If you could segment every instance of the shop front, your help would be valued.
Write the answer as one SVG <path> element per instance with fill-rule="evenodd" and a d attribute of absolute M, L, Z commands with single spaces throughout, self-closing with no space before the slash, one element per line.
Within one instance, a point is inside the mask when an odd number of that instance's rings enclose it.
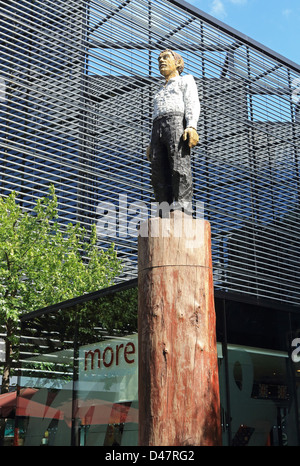
<path fill-rule="evenodd" d="M 20 436 L 19 443 L 30 446 L 45 445 L 101 445 L 105 446 L 120 445 L 132 445 L 136 443 L 138 418 L 137 395 L 137 334 L 103 341 L 96 344 L 86 345 L 79 348 L 78 369 L 78 379 L 75 384 L 63 371 L 58 371 L 54 379 L 50 377 L 36 378 L 25 376 L 22 380 L 23 384 L 30 384 L 35 387 L 29 399 L 24 400 L 23 391 L 19 393 L 16 412 Z M 43 366 L 50 369 L 55 358 L 56 368 L 65 366 L 72 365 L 72 351 L 47 354 L 43 359 Z M 31 359 L 31 365 L 38 366 L 42 360 L 38 357 Z"/>
<path fill-rule="evenodd" d="M 107 290 L 27 315 L 22 321 L 22 340 L 20 360 L 21 367 L 18 380 L 19 390 L 16 403 L 15 420 L 15 444 L 40 446 L 72 445 L 85 446 L 134 446 L 138 444 L 138 336 L 135 322 L 128 314 L 136 312 L 137 306 L 136 281 L 120 285 Z M 300 366 L 295 351 L 300 323 L 300 314 L 297 309 L 283 309 L 278 306 L 243 301 L 236 296 L 220 295 L 216 292 L 215 303 L 217 319 L 217 332 L 223 445 L 274 446 L 299 445 L 298 409 Z M 118 324 L 123 314 L 126 324 Z M 110 311 L 112 320 L 104 322 Z"/>

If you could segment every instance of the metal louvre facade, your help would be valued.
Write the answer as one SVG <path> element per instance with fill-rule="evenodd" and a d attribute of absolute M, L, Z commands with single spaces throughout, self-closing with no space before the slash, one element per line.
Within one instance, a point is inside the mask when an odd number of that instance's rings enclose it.
<path fill-rule="evenodd" d="M 156 60 L 160 51 L 168 47 L 179 52 L 185 60 L 185 73 L 191 73 L 197 81 L 201 103 L 201 114 L 198 128 L 200 142 L 193 152 L 194 202 L 204 204 L 204 215 L 211 223 L 215 288 L 296 305 L 300 303 L 299 280 L 300 276 L 299 253 L 299 181 L 300 119 L 298 112 L 298 96 L 300 84 L 300 67 L 247 38 L 184 2 L 160 0 L 63 0 L 0 1 L 0 125 L 1 157 L 0 194 L 5 195 L 15 189 L 25 208 L 30 208 L 36 198 L 47 193 L 49 184 L 54 183 L 59 200 L 61 222 L 80 222 L 88 228 L 92 223 L 99 223 L 104 206 L 113 206 L 112 213 L 116 220 L 110 237 L 98 239 L 103 247 L 113 241 L 126 264 L 124 278 L 135 278 L 137 271 L 137 239 L 133 221 L 120 233 L 120 211 L 125 209 L 129 220 L 138 218 L 137 204 L 150 206 L 153 196 L 150 181 L 150 167 L 145 155 L 151 128 L 152 96 L 160 81 Z"/>

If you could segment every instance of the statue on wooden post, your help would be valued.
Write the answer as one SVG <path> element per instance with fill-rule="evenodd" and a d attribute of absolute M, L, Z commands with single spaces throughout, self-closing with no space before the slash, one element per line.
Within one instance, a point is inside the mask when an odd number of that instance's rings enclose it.
<path fill-rule="evenodd" d="M 196 83 L 192 75 L 181 76 L 184 66 L 184 62 L 181 56 L 171 50 L 167 49 L 160 53 L 158 60 L 160 73 L 165 79 L 165 83 L 154 96 L 153 123 L 151 141 L 147 151 L 147 156 L 151 163 L 152 175 L 152 183 L 156 202 L 160 203 L 165 202 L 172 206 L 172 210 L 180 210 L 192 214 L 192 200 L 193 192 L 191 162 L 191 148 L 197 145 L 199 138 L 196 130 L 200 112 L 200 105 Z"/>
<path fill-rule="evenodd" d="M 196 83 L 191 75 L 181 76 L 184 64 L 182 58 L 171 50 L 164 50 L 159 56 L 159 68 L 166 81 L 154 96 L 154 118 L 150 145 L 147 152 L 152 171 L 152 183 L 158 204 L 167 203 L 171 210 L 179 210 L 179 215 L 174 213 L 172 222 L 160 215 L 148 220 L 148 234 L 139 235 L 138 252 L 138 320 L 139 370 L 139 445 L 154 446 L 170 446 L 221 445 L 221 438 L 219 385 L 211 246 L 211 232 L 209 222 L 186 214 L 192 214 L 192 189 L 191 150 L 198 142 L 199 138 L 196 130 L 200 112 L 200 105 Z"/>

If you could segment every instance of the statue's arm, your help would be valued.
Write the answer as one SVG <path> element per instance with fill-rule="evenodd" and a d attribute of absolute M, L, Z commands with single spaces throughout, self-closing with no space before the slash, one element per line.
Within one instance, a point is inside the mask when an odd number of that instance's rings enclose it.
<path fill-rule="evenodd" d="M 183 139 L 188 141 L 189 147 L 193 147 L 197 145 L 199 141 L 199 137 L 196 129 L 200 114 L 200 104 L 197 86 L 195 81 L 192 75 L 184 76 L 183 91 L 184 95 L 185 109 L 185 114 L 186 122 L 187 126 L 183 134 Z"/>

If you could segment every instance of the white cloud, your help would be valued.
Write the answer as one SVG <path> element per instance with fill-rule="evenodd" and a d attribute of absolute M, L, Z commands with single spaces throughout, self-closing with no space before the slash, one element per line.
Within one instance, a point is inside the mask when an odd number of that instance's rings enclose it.
<path fill-rule="evenodd" d="M 225 3 L 228 2 L 234 5 L 246 5 L 248 1 L 249 0 L 213 0 L 211 5 L 211 9 L 210 13 L 214 16 L 215 16 L 221 19 L 225 18 L 227 15 L 226 9 L 225 7 Z"/>
<path fill-rule="evenodd" d="M 223 0 L 213 0 L 212 4 L 211 11 L 210 13 L 214 16 L 215 16 L 219 18 L 223 18 L 227 15 L 224 4 L 222 1 Z"/>
<path fill-rule="evenodd" d="M 232 3 L 238 5 L 243 5 L 247 3 L 247 0 L 228 0 Z"/>
<path fill-rule="evenodd" d="M 282 15 L 287 18 L 289 18 L 291 16 L 292 12 L 292 10 L 288 8 L 287 8 L 282 11 Z"/>

